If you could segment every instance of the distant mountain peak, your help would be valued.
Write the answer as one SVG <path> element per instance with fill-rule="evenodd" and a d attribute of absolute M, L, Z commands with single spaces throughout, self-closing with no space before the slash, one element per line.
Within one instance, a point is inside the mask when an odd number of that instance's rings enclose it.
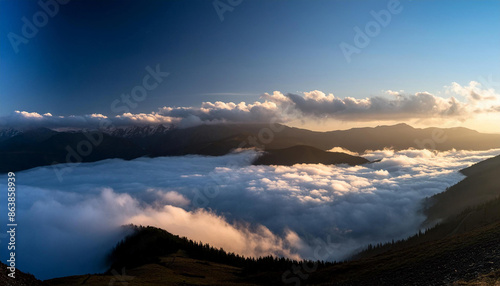
<path fill-rule="evenodd" d="M 375 128 L 399 128 L 404 129 L 402 128 L 407 129 L 413 129 L 415 128 L 411 126 L 406 123 L 397 123 L 399 124 L 391 125 L 380 125 Z"/>
<path fill-rule="evenodd" d="M 173 129 L 173 126 L 166 126 L 162 124 L 157 124 L 155 125 L 145 125 L 141 126 L 137 125 L 122 127 L 116 129 L 111 132 L 110 131 L 110 135 L 127 138 L 148 137 L 146 136 L 160 135 L 164 134 Z"/>
<path fill-rule="evenodd" d="M 22 131 L 12 128 L 6 128 L 0 130 L 0 141 L 6 140 L 15 136 L 23 133 Z"/>
<path fill-rule="evenodd" d="M 10 127 L 8 128 L 0 129 L 0 136 L 5 135 L 10 135 L 14 136 L 23 132 L 17 129 L 11 128 Z"/>

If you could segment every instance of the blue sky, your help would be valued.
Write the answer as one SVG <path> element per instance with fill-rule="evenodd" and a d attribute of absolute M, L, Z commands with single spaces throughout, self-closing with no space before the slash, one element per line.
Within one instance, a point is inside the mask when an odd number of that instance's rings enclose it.
<path fill-rule="evenodd" d="M 500 75 L 500 32 L 500 1 L 401 1 L 402 13 L 392 15 L 390 23 L 358 54 L 353 54 L 349 64 L 338 45 L 343 42 L 353 44 L 355 25 L 362 29 L 374 18 L 369 12 L 387 9 L 388 1 L 276 1 L 244 0 L 230 12 L 225 12 L 221 21 L 211 1 L 72 1 L 59 7 L 60 11 L 25 44 L 20 44 L 16 54 L 9 40 L 9 32 L 22 36 L 23 17 L 30 19 L 42 8 L 34 1 L 14 1 L 2 0 L 0 4 L 0 91 L 0 115 L 7 115 L 16 110 L 63 115 L 97 113 L 110 114 L 110 102 L 139 84 L 146 73 L 145 67 L 159 64 L 162 70 L 170 72 L 169 77 L 136 108 L 133 112 L 149 112 L 163 106 L 198 106 L 205 101 L 254 102 L 263 93 L 277 91 L 294 93 L 317 90 L 343 97 L 363 98 L 382 94 L 384 90 L 404 90 L 410 93 L 421 91 L 437 93 L 452 82 L 465 84 L 482 76 Z"/>

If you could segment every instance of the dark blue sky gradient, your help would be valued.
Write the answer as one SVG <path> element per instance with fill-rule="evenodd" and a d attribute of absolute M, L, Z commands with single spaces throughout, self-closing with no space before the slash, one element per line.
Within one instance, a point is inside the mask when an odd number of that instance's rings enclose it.
<path fill-rule="evenodd" d="M 0 7 L 0 116 L 19 110 L 60 115 L 98 113 L 111 114 L 110 103 L 139 84 L 146 73 L 145 67 L 160 64 L 162 70 L 170 72 L 170 76 L 137 107 L 133 112 L 149 112 L 163 106 L 197 106 L 203 101 L 255 101 L 261 93 L 274 91 L 293 92 L 318 89 L 341 97 L 350 96 L 361 98 L 377 94 L 386 89 L 435 92 L 454 81 L 464 84 L 483 76 L 500 75 L 500 1 L 401 1 L 403 9 L 360 54 L 352 55 L 352 63 L 347 63 L 339 48 L 341 42 L 353 43 L 354 26 L 362 27 L 373 18 L 369 11 L 385 9 L 388 1 L 273 1 L 245 0 L 231 12 L 226 12 L 222 23 L 210 0 L 190 1 L 90 1 L 74 0 L 67 4 L 26 44 L 21 44 L 16 55 L 8 39 L 9 31 L 21 35 L 22 17 L 31 18 L 40 8 L 36 1 L 2 0 Z M 235 93 L 244 95 L 223 95 L 219 93 Z"/>

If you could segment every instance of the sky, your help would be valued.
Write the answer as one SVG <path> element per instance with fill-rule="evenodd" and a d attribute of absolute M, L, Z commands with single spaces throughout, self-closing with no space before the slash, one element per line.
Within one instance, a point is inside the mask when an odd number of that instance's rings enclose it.
<path fill-rule="evenodd" d="M 154 115 L 164 108 L 183 108 L 200 110 L 202 106 L 244 102 L 248 105 L 267 102 L 278 105 L 276 114 L 287 114 L 282 122 L 317 130 L 334 129 L 403 121 L 419 126 L 437 125 L 445 123 L 450 126 L 462 125 L 488 132 L 500 132 L 500 128 L 491 122 L 499 119 L 500 64 L 500 1 L 397 1 L 393 0 L 359 1 L 263 1 L 259 0 L 173 1 L 96 1 L 68 0 L 17 1 L 1 0 L 0 8 L 0 125 L 6 126 L 19 124 L 18 120 L 37 120 L 44 115 L 61 118 L 80 116 L 85 119 L 123 116 L 130 122 L 171 122 L 186 121 L 185 117 L 164 119 Z M 359 112 L 351 112 L 346 101 L 385 98 L 387 106 L 399 106 L 405 100 L 422 102 L 420 94 L 425 92 L 436 98 L 430 107 L 416 115 L 411 113 L 423 107 L 397 110 L 383 109 L 374 116 L 359 116 Z M 343 102 L 341 117 L 334 108 L 328 111 L 309 108 L 307 113 L 298 102 L 308 100 L 306 92 L 321 91 L 326 98 L 314 98 L 318 106 L 333 102 L 330 93 Z M 443 112 L 440 102 L 452 98 L 465 105 L 466 113 Z M 120 96 L 143 90 L 145 86 L 150 87 L 140 99 L 125 105 Z M 202 118 L 196 114 L 189 114 L 188 123 L 230 121 L 223 117 Z M 293 106 L 268 97 L 276 91 L 293 100 Z M 366 107 L 370 113 L 378 109 L 371 100 Z M 482 99 L 469 99 L 472 90 Z M 263 121 L 268 119 L 250 116 L 252 120 Z"/>

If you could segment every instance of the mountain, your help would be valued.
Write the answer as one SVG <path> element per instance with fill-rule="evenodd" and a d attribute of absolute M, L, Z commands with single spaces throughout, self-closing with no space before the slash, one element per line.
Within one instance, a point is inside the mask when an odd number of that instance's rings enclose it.
<path fill-rule="evenodd" d="M 113 279 L 136 285 L 189 285 L 289 285 L 296 282 L 307 285 L 494 285 L 500 280 L 500 210 L 500 198 L 475 207 L 468 209 L 425 231 L 403 240 L 371 246 L 348 261 L 332 263 L 300 261 L 269 257 L 250 259 L 183 238 L 153 227 L 134 227 L 136 231 L 117 245 L 110 256 L 110 268 L 105 274 L 85 275 L 64 277 L 43 281 L 49 285 L 103 285 Z M 300 276 L 291 274 L 294 269 L 299 269 L 304 275 Z"/>
<path fill-rule="evenodd" d="M 66 163 L 71 156 L 70 161 L 90 162 L 111 158 L 132 159 L 143 156 L 173 156 L 191 154 L 218 156 L 226 154 L 237 148 L 255 147 L 259 149 L 272 150 L 283 149 L 301 145 L 309 146 L 322 150 L 328 150 L 334 147 L 341 147 L 361 154 L 367 150 L 390 148 L 397 150 L 410 148 L 444 150 L 454 149 L 465 150 L 483 150 L 500 147 L 500 134 L 484 134 L 465 128 L 450 128 L 446 129 L 434 128 L 417 129 L 405 124 L 390 126 L 380 126 L 372 128 L 356 128 L 347 130 L 324 132 L 318 132 L 281 125 L 257 124 L 215 124 L 213 125 L 201 125 L 183 129 L 160 125 L 142 126 L 132 126 L 99 132 L 103 138 L 102 144 L 91 144 L 91 151 L 88 155 L 85 147 L 92 143 L 86 135 L 93 134 L 98 131 L 56 131 L 44 128 L 40 128 L 17 133 L 11 131 L 11 137 L 0 142 L 0 173 L 23 170 L 39 166 L 51 165 L 55 162 Z M 78 156 L 72 156 L 67 149 L 76 150 Z M 79 156 L 82 160 L 73 160 Z"/>
<path fill-rule="evenodd" d="M 283 149 L 266 150 L 264 154 L 258 158 L 252 163 L 255 165 L 283 165 L 290 166 L 296 164 L 323 164 L 327 165 L 334 164 L 347 164 L 352 166 L 369 163 L 369 161 L 361 157 L 354 156 L 343 153 L 335 152 L 328 152 L 312 147 L 303 145 L 299 145 Z"/>
<path fill-rule="evenodd" d="M 412 148 L 421 149 L 427 148 L 442 151 L 454 149 L 463 150 L 485 150 L 499 147 L 500 134 L 485 134 L 465 128 L 437 128 L 433 127 L 429 128 L 414 128 L 406 124 L 399 124 L 391 126 L 380 126 L 372 128 L 356 128 L 343 131 L 336 131 L 326 132 L 324 136 L 331 142 L 335 142 L 335 146 L 328 145 L 326 149 L 337 146 L 360 153 L 370 150 L 382 149 L 385 147 L 391 147 L 397 150 Z"/>
<path fill-rule="evenodd" d="M 40 286 L 45 285 L 43 282 L 35 278 L 32 274 L 28 274 L 23 272 L 16 268 L 15 274 L 15 278 L 12 278 L 7 275 L 11 272 L 8 269 L 8 265 L 4 264 L 5 263 L 0 262 L 0 285 L 13 286 Z"/>
<path fill-rule="evenodd" d="M 14 148 L 18 145 L 27 146 L 32 146 L 44 141 L 45 140 L 58 133 L 58 132 L 52 130 L 47 128 L 37 128 L 20 132 L 13 131 L 9 132 L 12 136 L 0 143 L 1 149 L 2 151 L 9 148 Z"/>
<path fill-rule="evenodd" d="M 500 134 L 485 134 L 465 128 L 427 128 L 423 129 L 415 128 L 405 124 L 401 124 L 390 126 L 380 126 L 372 128 L 356 128 L 352 129 L 326 132 L 319 132 L 285 126 L 278 124 L 271 126 L 267 124 L 219 124 L 217 125 L 201 125 L 183 129 L 174 128 L 165 134 L 147 142 L 143 146 L 154 154 L 163 155 L 200 154 L 206 153 L 210 146 L 217 146 L 221 151 L 228 152 L 232 149 L 251 147 L 270 149 L 281 149 L 301 145 L 311 146 L 323 150 L 329 150 L 335 147 L 341 147 L 361 154 L 368 150 L 377 150 L 385 148 L 391 148 L 398 150 L 411 148 L 420 149 L 426 148 L 442 151 L 454 149 L 463 150 L 486 150 L 494 148 L 500 148 Z"/>
<path fill-rule="evenodd" d="M 426 207 L 424 211 L 427 217 L 427 223 L 431 224 L 442 220 L 448 217 L 458 214 L 466 209 L 482 204 L 497 198 L 500 196 L 500 156 L 483 161 L 460 171 L 468 177 L 448 189 L 444 192 L 434 195 L 425 202 Z"/>
<path fill-rule="evenodd" d="M 472 176 L 479 175 L 483 173 L 487 173 L 496 170 L 500 170 L 500 154 L 499 156 L 493 157 L 477 163 L 467 168 L 461 170 L 460 172 L 465 175 L 470 177 Z"/>
<path fill-rule="evenodd" d="M 467 281 L 489 279 L 498 275 L 500 267 L 500 221 L 466 232 L 401 248 L 394 248 L 374 256 L 338 263 L 332 263 L 305 261 L 295 261 L 282 258 L 264 257 L 256 259 L 243 257 L 190 240 L 173 235 L 164 230 L 152 227 L 136 227 L 136 232 L 119 243 L 110 256 L 111 268 L 103 274 L 90 274 L 57 278 L 44 281 L 47 285 L 106 285 L 112 281 L 124 283 L 128 285 L 288 285 L 292 284 L 299 285 L 450 285 L 457 281 L 462 281 L 462 285 L 469 285 Z"/>
<path fill-rule="evenodd" d="M 78 132 L 57 132 L 50 130 L 38 129 L 29 132 L 25 132 L 0 143 L 0 172 L 20 171 L 36 167 L 62 163 L 93 162 L 105 159 L 114 158 L 119 158 L 129 160 L 143 156 L 147 153 L 139 146 L 127 139 L 115 137 L 102 133 L 102 141 L 98 144 L 92 144 L 88 133 Z"/>
<path fill-rule="evenodd" d="M 174 235 L 164 230 L 153 227 L 139 227 L 131 225 L 123 227 L 131 228 L 135 231 L 122 241 L 114 248 L 109 257 L 110 269 L 103 274 L 64 277 L 43 281 L 49 285 L 107 285 L 111 279 L 115 278 L 132 285 L 270 285 L 279 285 L 281 281 L 281 274 L 293 267 L 303 268 L 305 263 L 314 263 L 310 261 L 297 261 L 269 256 L 257 258 L 248 258 L 213 247 L 205 244 Z M 321 262 L 317 266 L 324 267 L 334 264 Z M 115 274 L 127 274 L 119 277 Z"/>
<path fill-rule="evenodd" d="M 490 280 L 494 282 L 500 280 L 500 224 L 500 195 L 498 175 L 500 171 L 499 156 L 478 163 L 460 171 L 468 176 L 462 181 L 442 192 L 428 199 L 424 203 L 427 220 L 424 225 L 435 225 L 425 231 L 403 240 L 369 247 L 352 257 L 352 261 L 375 261 L 386 260 L 391 256 L 398 260 L 396 254 L 405 253 L 405 257 L 429 257 L 419 266 L 411 263 L 411 271 L 423 273 L 428 272 L 429 277 L 437 278 L 433 271 L 441 272 L 445 270 L 450 273 L 441 275 L 448 279 L 458 275 L 463 277 L 456 277 L 448 282 L 458 279 L 485 281 Z M 445 284 L 444 281 L 437 280 L 435 284 Z M 435 261 L 435 266 L 431 266 L 436 257 L 440 259 Z M 462 281 L 460 285 L 469 285 L 464 281 Z M 399 273 L 392 275 L 408 275 Z M 424 263 L 429 265 L 424 267 Z"/>
<path fill-rule="evenodd" d="M 22 132 L 22 131 L 15 129 L 11 128 L 8 128 L 0 130 L 0 142 L 8 139 L 17 135 L 21 134 Z"/>
<path fill-rule="evenodd" d="M 167 127 L 162 124 L 157 125 L 135 126 L 120 127 L 112 130 L 108 132 L 109 135 L 117 137 L 130 138 L 142 138 L 150 136 L 156 136 L 163 135 L 173 128 L 172 126 L 167 126 Z"/>
<path fill-rule="evenodd" d="M 451 235 L 442 239 L 422 243 L 396 250 L 390 250 L 376 256 L 354 260 L 321 269 L 311 274 L 307 282 L 316 285 L 498 285 L 498 284 L 469 284 L 469 281 L 488 275 L 497 275 L 497 283 L 500 266 L 500 221 L 478 229 L 457 235 Z M 464 284 L 455 284 L 460 281 Z"/>

